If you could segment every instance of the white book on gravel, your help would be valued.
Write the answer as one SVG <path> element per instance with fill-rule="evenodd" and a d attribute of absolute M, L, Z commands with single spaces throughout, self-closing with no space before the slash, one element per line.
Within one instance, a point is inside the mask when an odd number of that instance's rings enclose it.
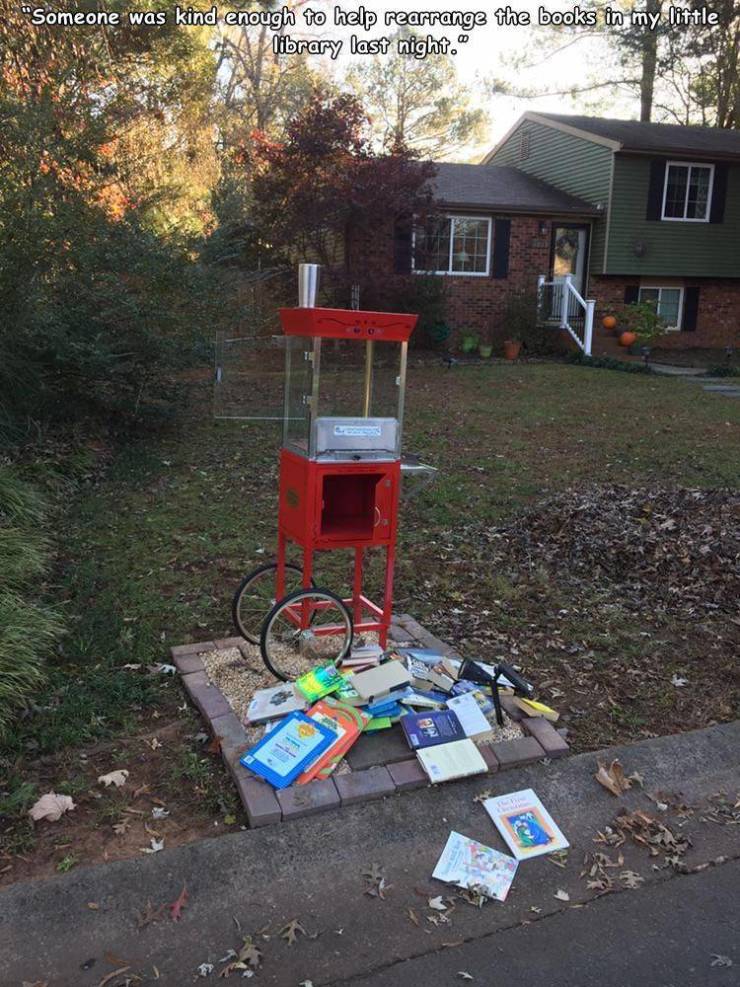
<path fill-rule="evenodd" d="M 440 783 L 487 772 L 487 765 L 474 742 L 470 738 L 420 749 L 416 751 L 419 762 L 432 783 Z"/>
<path fill-rule="evenodd" d="M 251 725 L 280 718 L 294 711 L 304 711 L 307 707 L 307 702 L 303 697 L 298 695 L 290 682 L 266 689 L 258 690 L 254 695 L 247 710 L 246 719 Z"/>

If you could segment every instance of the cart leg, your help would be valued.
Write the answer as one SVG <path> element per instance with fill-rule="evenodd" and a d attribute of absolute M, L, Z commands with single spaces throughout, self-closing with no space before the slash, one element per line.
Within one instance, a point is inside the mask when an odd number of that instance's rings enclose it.
<path fill-rule="evenodd" d="M 277 560 L 275 599 L 280 600 L 286 595 L 285 588 L 286 537 L 283 532 L 279 530 L 278 535 Z"/>
<path fill-rule="evenodd" d="M 391 622 L 393 601 L 393 586 L 395 555 L 395 544 L 387 545 L 386 554 L 386 565 L 383 610 L 382 629 L 379 636 L 380 647 L 387 648 L 388 630 Z"/>
<path fill-rule="evenodd" d="M 303 557 L 303 587 L 310 589 L 313 571 L 313 549 L 308 546 L 304 546 Z M 308 602 L 304 600 L 301 607 L 301 630 L 304 631 L 309 628 L 311 621 L 311 610 Z"/>
<path fill-rule="evenodd" d="M 360 598 L 362 593 L 363 579 L 363 569 L 364 549 L 360 547 L 355 549 L 354 573 L 353 590 L 353 620 L 356 627 L 361 622 L 362 616 L 362 606 Z"/>

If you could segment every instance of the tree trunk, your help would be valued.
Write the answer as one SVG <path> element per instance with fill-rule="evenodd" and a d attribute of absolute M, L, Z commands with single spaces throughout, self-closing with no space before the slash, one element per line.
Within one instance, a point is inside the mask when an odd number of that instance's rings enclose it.
<path fill-rule="evenodd" d="M 645 28 L 642 46 L 640 92 L 640 122 L 647 122 L 651 120 L 655 81 L 657 60 L 658 36 L 657 32 Z M 645 8 L 647 14 L 656 14 L 661 12 L 662 0 L 647 0 Z"/>

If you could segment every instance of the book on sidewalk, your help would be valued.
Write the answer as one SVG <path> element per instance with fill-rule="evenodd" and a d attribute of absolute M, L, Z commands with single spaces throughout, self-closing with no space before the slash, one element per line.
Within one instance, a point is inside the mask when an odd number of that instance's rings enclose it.
<path fill-rule="evenodd" d="M 487 772 L 487 765 L 475 743 L 469 739 L 464 739 L 416 750 L 417 757 L 423 769 L 432 783 L 440 783 Z"/>
<path fill-rule="evenodd" d="M 285 717 L 251 749 L 240 758 L 240 763 L 278 789 L 287 787 L 332 744 L 336 737 L 336 732 L 296 710 Z"/>
<path fill-rule="evenodd" d="M 454 831 L 452 831 L 432 875 L 436 879 L 450 883 L 462 888 L 478 888 L 489 897 L 503 902 L 506 898 L 517 870 L 518 860 Z"/>
<path fill-rule="evenodd" d="M 422 713 L 410 713 L 401 720 L 401 725 L 409 745 L 413 750 L 442 744 L 465 738 L 465 733 L 459 720 L 454 713 L 446 710 L 432 710 Z"/>
<path fill-rule="evenodd" d="M 301 785 L 314 780 L 324 780 L 328 778 L 358 738 L 371 718 L 361 710 L 329 698 L 318 701 L 307 713 L 308 717 L 334 731 L 336 740 L 297 777 L 296 784 Z"/>
<path fill-rule="evenodd" d="M 307 706 L 307 701 L 302 696 L 298 695 L 290 682 L 273 687 L 256 691 L 247 709 L 246 720 L 251 724 L 256 724 L 280 718 L 288 713 L 298 710 L 303 711 Z"/>
<path fill-rule="evenodd" d="M 505 795 L 486 799 L 483 805 L 515 857 L 519 860 L 526 859 L 566 848 L 570 845 L 540 800 L 532 789 L 527 789 Z"/>

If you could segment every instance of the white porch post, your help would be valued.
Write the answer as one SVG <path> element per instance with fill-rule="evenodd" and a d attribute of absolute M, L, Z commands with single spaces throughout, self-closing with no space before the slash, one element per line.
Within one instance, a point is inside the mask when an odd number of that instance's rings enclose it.
<path fill-rule="evenodd" d="M 591 356 L 592 342 L 593 326 L 595 303 L 594 299 L 586 300 L 586 308 L 584 330 L 584 351 L 587 356 Z"/>
<path fill-rule="evenodd" d="M 570 292 L 570 288 L 572 280 L 572 274 L 566 274 L 562 285 L 561 308 L 560 328 L 567 328 L 568 324 L 568 312 Z"/>

